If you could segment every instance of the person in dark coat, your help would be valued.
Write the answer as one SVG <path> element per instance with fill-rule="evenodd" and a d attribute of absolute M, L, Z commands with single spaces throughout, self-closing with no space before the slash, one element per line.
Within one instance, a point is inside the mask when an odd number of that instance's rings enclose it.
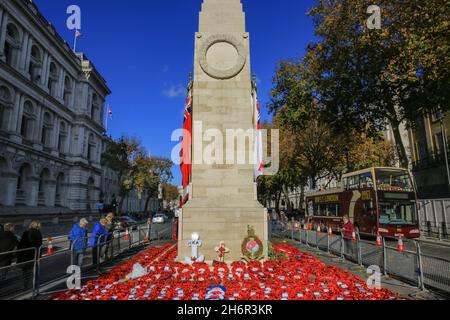
<path fill-rule="evenodd" d="M 7 267 L 11 265 L 14 254 L 12 253 L 16 248 L 18 243 L 18 239 L 14 233 L 15 225 L 7 222 L 4 227 L 4 231 L 0 233 L 0 281 L 5 279 L 8 271 Z"/>
<path fill-rule="evenodd" d="M 74 259 L 73 264 L 77 264 L 81 268 L 83 265 L 84 256 L 86 251 L 88 239 L 87 238 L 88 235 L 87 230 L 88 221 L 85 219 L 81 219 L 80 222 L 74 225 L 69 236 L 69 240 L 71 241 L 71 246 L 73 254 Z"/>
<path fill-rule="evenodd" d="M 41 249 L 43 242 L 43 238 L 41 232 L 41 223 L 38 221 L 33 221 L 30 225 L 29 229 L 23 233 L 18 249 L 23 251 L 19 252 L 18 257 L 18 264 L 22 264 L 22 268 L 24 283 L 24 289 L 31 289 L 33 277 L 32 277 L 34 270 L 34 265 L 33 261 L 39 258 L 43 254 Z M 35 281 L 38 282 L 37 274 L 35 272 Z"/>

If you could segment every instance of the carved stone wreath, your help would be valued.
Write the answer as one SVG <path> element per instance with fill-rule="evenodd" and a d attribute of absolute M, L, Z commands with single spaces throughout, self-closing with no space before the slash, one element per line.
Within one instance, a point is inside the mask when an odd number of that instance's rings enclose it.
<path fill-rule="evenodd" d="M 202 45 L 200 49 L 199 56 L 199 62 L 201 67 L 206 74 L 213 78 L 222 80 L 229 79 L 234 77 L 241 72 L 245 65 L 246 61 L 246 50 L 243 44 L 238 39 L 231 35 L 223 34 L 218 34 L 209 37 Z M 220 70 L 209 65 L 207 59 L 207 55 L 208 51 L 214 44 L 223 42 L 232 45 L 237 51 L 238 56 L 236 64 L 232 68 L 225 70 Z"/>

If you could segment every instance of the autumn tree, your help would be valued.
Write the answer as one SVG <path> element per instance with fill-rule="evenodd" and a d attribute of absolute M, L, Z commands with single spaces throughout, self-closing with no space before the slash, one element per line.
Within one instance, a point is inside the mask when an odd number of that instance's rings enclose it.
<path fill-rule="evenodd" d="M 125 136 L 123 136 L 116 141 L 112 140 L 108 141 L 106 150 L 102 155 L 102 164 L 110 168 L 117 174 L 119 186 L 119 195 L 120 199 L 119 204 L 119 212 L 121 212 L 125 198 L 126 198 L 134 187 L 134 173 L 137 160 L 143 157 L 145 157 L 146 153 L 145 149 L 137 138 Z"/>
<path fill-rule="evenodd" d="M 174 163 L 169 159 L 158 157 L 143 156 L 136 159 L 133 171 L 133 178 L 134 184 L 139 196 L 146 195 L 145 212 L 147 212 L 150 200 L 158 195 L 159 185 L 165 185 L 173 179 L 172 168 Z"/>
<path fill-rule="evenodd" d="M 372 30 L 367 27 L 368 14 L 367 9 L 374 2 L 363 0 L 317 0 L 315 7 L 308 13 L 313 19 L 318 40 L 310 45 L 306 57 L 290 67 L 296 66 L 301 76 L 298 82 L 307 82 L 311 89 L 310 93 L 325 107 L 324 114 L 330 117 L 330 121 L 340 122 L 340 129 L 369 132 L 374 135 L 388 125 L 392 127 L 400 162 L 403 167 L 408 167 L 408 160 L 399 127 L 404 122 L 408 125 L 413 126 L 417 118 L 432 112 L 438 107 L 446 111 L 450 106 L 450 27 L 450 0 L 438 0 L 422 1 L 418 0 L 404 1 L 381 0 L 376 3 L 381 9 L 382 26 L 380 30 Z M 290 93 L 290 97 L 296 97 L 294 86 L 294 93 Z M 290 111 L 295 116 L 301 113 Z M 296 105 L 290 104 L 294 111 Z"/>
<path fill-rule="evenodd" d="M 164 183 L 163 186 L 163 199 L 169 203 L 172 203 L 177 201 L 177 199 L 178 201 L 180 196 L 179 192 L 178 187 L 169 183 Z"/>

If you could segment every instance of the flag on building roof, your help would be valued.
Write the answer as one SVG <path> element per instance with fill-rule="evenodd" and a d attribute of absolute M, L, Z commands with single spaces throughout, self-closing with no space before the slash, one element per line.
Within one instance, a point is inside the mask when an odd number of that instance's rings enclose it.
<path fill-rule="evenodd" d="M 109 104 L 107 108 L 108 117 L 112 120 L 113 120 L 113 113 L 111 108 Z"/>

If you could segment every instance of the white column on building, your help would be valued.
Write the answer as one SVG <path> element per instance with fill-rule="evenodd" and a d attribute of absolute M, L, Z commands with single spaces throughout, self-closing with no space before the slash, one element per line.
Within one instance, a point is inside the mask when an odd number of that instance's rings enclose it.
<path fill-rule="evenodd" d="M 24 30 L 22 44 L 21 48 L 22 48 L 20 57 L 19 62 L 19 69 L 22 70 L 25 74 L 27 67 L 27 63 L 26 63 L 28 59 L 29 51 L 31 52 L 31 39 L 30 35 L 28 31 Z"/>
<path fill-rule="evenodd" d="M 52 144 L 51 148 L 54 150 L 57 150 L 58 148 L 58 143 L 60 128 L 60 123 L 59 119 L 55 114 L 54 118 L 54 122 L 53 127 L 54 128 L 52 138 Z"/>
<path fill-rule="evenodd" d="M 39 191 L 39 177 L 35 176 L 34 177 L 30 177 L 28 182 L 27 199 L 27 205 L 31 207 L 37 207 L 38 205 Z"/>
<path fill-rule="evenodd" d="M 83 98 L 81 108 L 81 113 L 87 114 L 89 115 L 90 106 L 89 105 L 91 102 L 91 91 L 87 83 L 84 84 L 83 93 Z"/>
<path fill-rule="evenodd" d="M 45 88 L 45 90 L 49 90 L 46 88 L 48 87 L 50 60 L 51 60 L 48 52 L 46 51 L 44 52 L 44 56 L 41 74 L 41 86 Z"/>
<path fill-rule="evenodd" d="M 15 204 L 16 199 L 17 183 L 17 179 L 18 179 L 17 175 L 13 173 L 8 173 L 7 176 L 2 179 L 2 186 L 5 186 L 5 192 L 3 195 L 3 201 L 2 203 L 6 206 L 14 206 Z"/>
<path fill-rule="evenodd" d="M 55 206 L 56 198 L 56 181 L 53 176 L 52 178 L 46 181 L 46 186 L 44 191 L 45 193 L 45 204 L 47 207 L 51 207 Z"/>
<path fill-rule="evenodd" d="M 37 144 L 39 145 L 41 142 L 42 132 L 43 124 L 44 110 L 44 106 L 39 104 L 38 103 L 37 108 L 36 119 L 35 124 L 33 141 Z"/>
<path fill-rule="evenodd" d="M 72 93 L 69 103 L 69 109 L 73 110 L 75 105 L 76 88 L 76 81 L 75 78 L 72 82 Z"/>
<path fill-rule="evenodd" d="M 71 122 L 66 122 L 67 128 L 67 134 L 66 143 L 64 147 L 65 153 L 72 154 L 72 150 L 71 150 L 70 146 L 72 139 L 72 131 L 73 129 L 70 123 Z"/>
<path fill-rule="evenodd" d="M 0 59 L 3 60 L 5 59 L 4 52 L 4 47 L 6 39 L 7 26 L 8 22 L 8 15 L 4 8 L 0 7 Z"/>
<path fill-rule="evenodd" d="M 58 87 L 58 91 L 57 98 L 61 99 L 61 100 L 63 99 L 64 87 L 64 81 L 66 73 L 64 69 L 61 69 L 60 75 L 59 76 Z"/>
<path fill-rule="evenodd" d="M 84 148 L 85 144 L 85 128 L 83 127 L 79 127 L 78 147 L 78 150 L 76 150 L 76 154 L 81 157 L 84 158 L 85 158 L 85 152 Z"/>
<path fill-rule="evenodd" d="M 23 102 L 24 98 L 22 93 L 17 91 L 15 95 L 14 106 L 10 123 L 10 130 L 13 134 L 10 138 L 15 142 L 21 143 L 20 132 L 21 124 L 22 120 L 23 106 Z"/>

